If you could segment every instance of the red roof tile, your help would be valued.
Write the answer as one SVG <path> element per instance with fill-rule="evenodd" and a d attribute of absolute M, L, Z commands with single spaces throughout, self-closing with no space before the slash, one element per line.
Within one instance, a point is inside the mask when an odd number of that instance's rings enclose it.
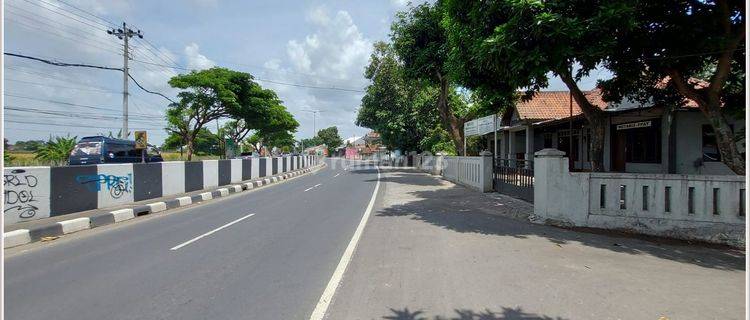
<path fill-rule="evenodd" d="M 517 102 L 516 109 L 521 120 L 541 120 L 562 119 L 570 116 L 570 95 L 568 91 L 542 91 L 535 93 L 531 100 Z M 600 90 L 597 89 L 584 92 L 590 102 L 601 109 L 605 109 L 607 105 L 602 99 Z M 572 112 L 573 116 L 581 114 L 581 110 L 575 100 L 573 100 Z"/>

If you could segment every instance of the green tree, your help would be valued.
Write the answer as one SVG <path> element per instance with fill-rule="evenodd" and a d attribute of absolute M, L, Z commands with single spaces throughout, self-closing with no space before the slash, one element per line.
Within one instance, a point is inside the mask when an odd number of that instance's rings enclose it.
<path fill-rule="evenodd" d="M 77 137 L 62 137 L 58 136 L 53 139 L 52 137 L 40 148 L 35 153 L 35 158 L 41 160 L 52 162 L 52 165 L 62 165 L 67 162 L 71 152 L 77 143 Z"/>
<path fill-rule="evenodd" d="M 324 143 L 323 142 L 317 135 L 311 138 L 300 139 L 302 140 L 300 142 L 304 148 L 307 148 L 320 145 Z"/>
<path fill-rule="evenodd" d="M 195 148 L 195 139 L 201 128 L 212 121 L 222 118 L 242 119 L 246 128 L 263 128 L 279 116 L 280 110 L 286 111 L 274 92 L 263 88 L 255 82 L 250 74 L 234 71 L 228 69 L 215 67 L 207 70 L 195 71 L 173 77 L 168 83 L 173 87 L 185 90 L 178 94 L 179 101 L 171 105 L 167 111 L 168 125 L 166 129 L 168 133 L 173 133 L 181 137 L 187 146 L 187 157 L 190 161 Z"/>
<path fill-rule="evenodd" d="M 207 155 L 205 154 L 219 155 L 220 153 L 219 147 L 221 138 L 204 127 L 199 130 L 194 141 L 194 153 L 198 154 Z M 162 149 L 167 150 L 180 150 L 182 158 L 183 147 L 187 144 L 180 135 L 174 133 L 170 133 L 165 140 L 162 146 Z"/>
<path fill-rule="evenodd" d="M 737 119 L 745 119 L 745 1 L 717 0 L 713 1 L 638 1 L 631 6 L 628 23 L 631 27 L 619 29 L 608 38 L 616 39 L 615 54 L 606 61 L 605 66 L 613 72 L 614 78 L 603 83 L 605 98 L 615 101 L 625 97 L 641 101 L 667 101 L 666 105 L 675 107 L 692 100 L 710 123 L 715 134 L 722 161 L 737 174 L 745 175 L 745 161 L 735 141 L 745 133 L 733 130 L 727 118 L 731 116 Z M 674 108 L 667 109 L 669 119 Z"/>
<path fill-rule="evenodd" d="M 559 77 L 572 93 L 573 98 L 580 107 L 591 128 L 592 170 L 603 171 L 604 138 L 606 123 L 603 110 L 591 103 L 578 85 L 578 80 L 587 75 L 610 56 L 617 54 L 613 49 L 616 39 L 611 35 L 621 28 L 628 28 L 628 18 L 632 8 L 623 1 L 593 0 L 584 2 L 571 0 L 553 1 L 521 1 L 501 0 L 478 2 L 468 2 L 456 0 L 445 0 L 446 15 L 443 22 L 446 27 L 451 45 L 449 56 L 452 71 L 462 84 L 498 99 L 510 97 L 517 88 L 527 89 L 525 98 L 529 98 L 535 91 L 548 86 L 548 74 L 551 72 Z M 574 65 L 578 69 L 573 73 Z"/>
<path fill-rule="evenodd" d="M 333 154 L 336 148 L 340 147 L 343 143 L 343 139 L 339 135 L 338 130 L 336 126 L 332 126 L 318 131 L 317 135 L 326 146 L 328 150 L 329 155 Z"/>
<path fill-rule="evenodd" d="M 30 140 L 26 141 L 17 141 L 14 145 L 14 150 L 29 151 L 35 151 L 42 147 L 45 143 L 45 141 L 41 140 Z"/>
<path fill-rule="evenodd" d="M 7 138 L 4 138 L 4 147 L 3 151 L 4 161 L 7 167 L 8 162 L 12 161 L 15 159 L 8 151 L 10 146 Z"/>
<path fill-rule="evenodd" d="M 451 96 L 455 94 L 456 88 L 450 77 L 447 63 L 450 47 L 445 29 L 442 23 L 444 12 L 442 0 L 432 4 L 424 3 L 408 10 L 397 14 L 396 20 L 391 27 L 392 32 L 391 37 L 394 48 L 403 64 L 404 73 L 407 78 L 419 83 L 423 86 L 435 86 L 439 94 L 435 105 L 444 128 L 452 140 L 456 150 L 462 154 L 464 141 L 463 125 L 466 120 L 477 115 L 467 112 L 466 105 L 458 105 L 452 104 Z"/>

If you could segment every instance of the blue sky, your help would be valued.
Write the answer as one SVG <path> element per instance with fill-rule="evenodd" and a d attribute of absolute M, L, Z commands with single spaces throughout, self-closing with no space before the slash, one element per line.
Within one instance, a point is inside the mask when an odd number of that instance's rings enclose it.
<path fill-rule="evenodd" d="M 165 83 L 172 76 L 185 70 L 169 67 L 176 65 L 193 69 L 222 66 L 251 73 L 265 87 L 276 91 L 300 124 L 296 137 L 313 136 L 313 114 L 302 110 L 320 110 L 316 123 L 317 129 L 336 125 L 344 138 L 362 135 L 369 130 L 353 125 L 356 114 L 366 81 L 362 75 L 369 58 L 373 42 L 387 39 L 394 13 L 407 7 L 405 1 L 392 0 L 372 1 L 233 1 L 211 0 L 155 1 L 113 1 L 63 0 L 67 3 L 117 24 L 123 21 L 140 29 L 147 41 L 133 41 L 133 59 L 130 63 L 132 75 L 145 87 L 174 97 L 176 92 Z M 5 136 L 11 141 L 47 138 L 50 134 L 83 136 L 114 131 L 121 127 L 122 77 L 120 72 L 53 66 L 6 56 L 4 75 L 6 89 Z M 61 61 L 122 67 L 121 41 L 103 31 L 107 23 L 55 0 L 8 0 L 5 4 L 5 51 L 57 59 Z M 130 127 L 149 130 L 150 142 L 160 144 L 165 138 L 163 113 L 168 103 L 165 99 L 143 92 L 131 83 Z M 582 80 L 584 90 L 594 86 L 594 78 Z M 555 78 L 548 89 L 561 90 L 563 85 Z M 349 91 L 308 88 L 293 85 L 342 88 Z M 69 117 L 70 113 L 84 115 L 85 119 Z"/>

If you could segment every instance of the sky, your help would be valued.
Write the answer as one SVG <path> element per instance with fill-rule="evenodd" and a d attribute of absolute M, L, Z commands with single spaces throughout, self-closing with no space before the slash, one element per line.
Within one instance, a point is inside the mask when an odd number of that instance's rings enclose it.
<path fill-rule="evenodd" d="M 195 0 L 167 1 L 22 0 L 6 0 L 4 4 L 5 51 L 64 62 L 89 64 L 119 68 L 123 65 L 122 40 L 106 33 L 107 29 L 125 22 L 134 29 L 141 30 L 144 38 L 131 40 L 130 74 L 146 89 L 162 93 L 173 99 L 177 92 L 166 83 L 174 75 L 192 70 L 220 66 L 251 73 L 261 86 L 275 91 L 300 124 L 296 138 L 313 137 L 315 130 L 337 125 L 342 138 L 364 135 L 369 129 L 356 126 L 354 122 L 367 81 L 363 76 L 374 42 L 388 39 L 390 25 L 396 12 L 408 8 L 407 0 L 358 1 L 297 1 L 289 0 L 255 1 Z M 4 73 L 5 87 L 5 137 L 11 141 L 47 138 L 51 135 L 81 136 L 116 133 L 122 125 L 122 73 L 117 71 L 55 66 L 5 55 Z M 131 81 L 129 85 L 129 130 L 148 130 L 150 143 L 160 145 L 166 136 L 164 112 L 170 101 L 141 90 Z M 596 72 L 580 82 L 583 89 L 591 89 L 602 72 Z M 565 90 L 564 85 L 557 79 L 552 79 L 548 90 Z M 210 129 L 214 132 L 216 125 L 212 123 Z"/>

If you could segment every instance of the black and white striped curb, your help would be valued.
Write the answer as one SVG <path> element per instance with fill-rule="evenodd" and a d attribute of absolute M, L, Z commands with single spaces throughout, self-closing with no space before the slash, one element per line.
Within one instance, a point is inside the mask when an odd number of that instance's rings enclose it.
<path fill-rule="evenodd" d="M 46 237 L 55 237 L 133 219 L 139 216 L 163 211 L 226 196 L 231 194 L 254 189 L 266 185 L 275 183 L 320 169 L 326 164 L 321 164 L 316 166 L 287 173 L 280 175 L 242 183 L 191 196 L 184 196 L 169 200 L 142 205 L 131 208 L 117 210 L 92 216 L 61 221 L 51 224 L 30 229 L 21 229 L 3 233 L 4 249 L 39 241 Z"/>

